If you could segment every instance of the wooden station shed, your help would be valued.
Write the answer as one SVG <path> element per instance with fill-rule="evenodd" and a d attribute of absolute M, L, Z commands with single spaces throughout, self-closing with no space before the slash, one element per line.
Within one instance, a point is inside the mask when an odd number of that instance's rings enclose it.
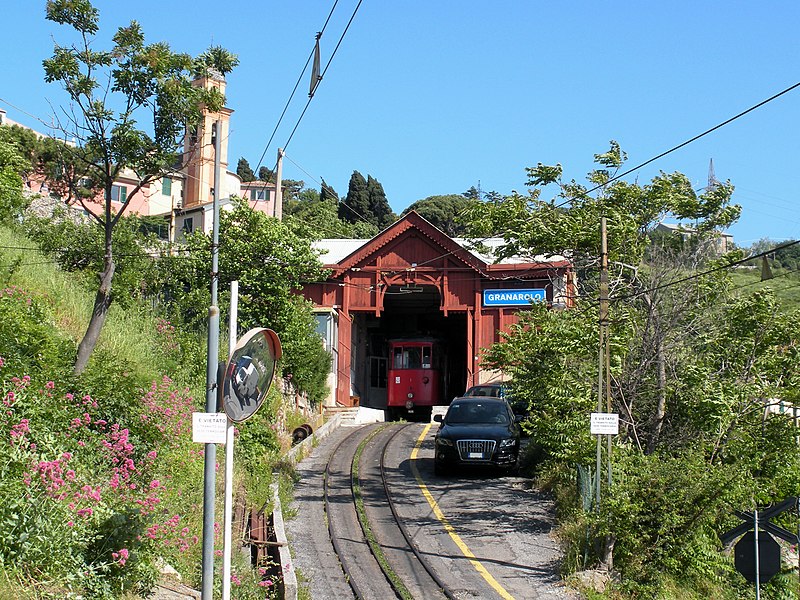
<path fill-rule="evenodd" d="M 561 257 L 538 257 L 534 260 L 506 259 L 496 263 L 492 256 L 470 248 L 467 240 L 452 238 L 412 211 L 372 239 L 334 239 L 317 241 L 316 247 L 324 252 L 321 258 L 331 272 L 325 282 L 307 285 L 301 293 L 316 305 L 318 329 L 334 359 L 330 380 L 332 395 L 326 406 L 352 406 L 355 402 L 374 408 L 385 408 L 389 339 L 426 336 L 440 340 L 445 354 L 445 379 L 439 404 L 445 405 L 469 386 L 499 378 L 498 374 L 481 368 L 481 350 L 499 340 L 499 332 L 517 322 L 519 313 L 535 302 L 545 302 L 552 307 L 568 307 L 573 297 L 574 280 L 571 262 Z M 489 249 L 500 244 L 501 239 L 480 240 Z"/>

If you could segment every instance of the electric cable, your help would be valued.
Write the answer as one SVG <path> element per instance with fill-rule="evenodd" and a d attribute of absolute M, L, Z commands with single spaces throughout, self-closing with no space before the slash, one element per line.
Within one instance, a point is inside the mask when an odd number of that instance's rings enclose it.
<path fill-rule="evenodd" d="M 255 171 L 257 173 L 270 146 L 298 88 L 315 53 L 315 49 L 312 50 L 288 99 L 272 133 L 257 164 Z M 335 0 L 326 20 L 321 30 L 317 34 L 317 40 L 319 40 L 324 32 L 339 1 Z"/>
<path fill-rule="evenodd" d="M 800 81 L 741 112 L 677 145 L 629 169 L 610 178 L 606 181 L 584 192 L 587 195 L 648 165 L 672 153 L 721 128 L 755 110 L 792 91 L 800 86 Z M 576 198 L 574 196 L 555 206 L 555 208 L 561 208 Z"/>

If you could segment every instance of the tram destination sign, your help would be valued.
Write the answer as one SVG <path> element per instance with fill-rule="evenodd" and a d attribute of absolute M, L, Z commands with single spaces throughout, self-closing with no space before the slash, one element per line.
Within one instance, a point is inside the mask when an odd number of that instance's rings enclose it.
<path fill-rule="evenodd" d="M 527 306 L 534 302 L 542 302 L 546 301 L 546 294 L 545 289 L 491 289 L 483 291 L 483 306 Z"/>

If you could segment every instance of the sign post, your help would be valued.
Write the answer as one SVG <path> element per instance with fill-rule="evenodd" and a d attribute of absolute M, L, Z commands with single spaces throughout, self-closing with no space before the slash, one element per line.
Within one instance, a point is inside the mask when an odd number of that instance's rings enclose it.
<path fill-rule="evenodd" d="M 750 582 L 756 584 L 756 599 L 760 598 L 760 583 L 765 583 L 780 571 L 780 547 L 772 536 L 777 537 L 793 545 L 800 545 L 800 531 L 793 533 L 782 527 L 772 523 L 770 519 L 790 509 L 798 507 L 799 497 L 791 497 L 766 509 L 734 513 L 745 522 L 720 535 L 723 545 L 728 546 L 741 536 L 734 548 L 734 561 L 736 569 Z"/>
<path fill-rule="evenodd" d="M 264 328 L 255 328 L 247 332 L 231 350 L 229 359 L 223 379 L 223 406 L 225 411 L 227 424 L 223 435 L 226 439 L 225 518 L 223 557 L 223 575 L 222 596 L 223 600 L 229 600 L 230 596 L 231 528 L 232 510 L 234 423 L 241 422 L 253 416 L 263 402 L 273 381 L 277 363 L 282 353 L 280 341 L 275 331 Z M 231 324 L 231 340 L 235 339 L 235 326 Z M 232 311 L 235 304 L 232 300 Z M 239 290 L 237 286 L 231 290 Z"/>

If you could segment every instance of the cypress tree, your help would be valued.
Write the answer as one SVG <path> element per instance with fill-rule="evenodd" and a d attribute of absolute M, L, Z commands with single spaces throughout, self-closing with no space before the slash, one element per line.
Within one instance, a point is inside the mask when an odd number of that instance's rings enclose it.
<path fill-rule="evenodd" d="M 358 171 L 354 171 L 350 179 L 348 191 L 344 203 L 339 205 L 338 212 L 339 218 L 350 223 L 355 223 L 359 221 L 365 220 L 373 224 L 378 225 L 370 210 L 367 182 L 364 178 Z"/>
<path fill-rule="evenodd" d="M 373 223 L 381 229 L 389 226 L 396 220 L 396 216 L 393 212 L 389 204 L 382 186 L 379 181 L 370 175 L 367 182 L 367 190 L 369 206 L 369 211 L 374 219 Z"/>
<path fill-rule="evenodd" d="M 238 160 L 236 172 L 243 182 L 253 182 L 256 178 L 255 174 L 250 166 L 248 161 L 243 157 Z"/>

